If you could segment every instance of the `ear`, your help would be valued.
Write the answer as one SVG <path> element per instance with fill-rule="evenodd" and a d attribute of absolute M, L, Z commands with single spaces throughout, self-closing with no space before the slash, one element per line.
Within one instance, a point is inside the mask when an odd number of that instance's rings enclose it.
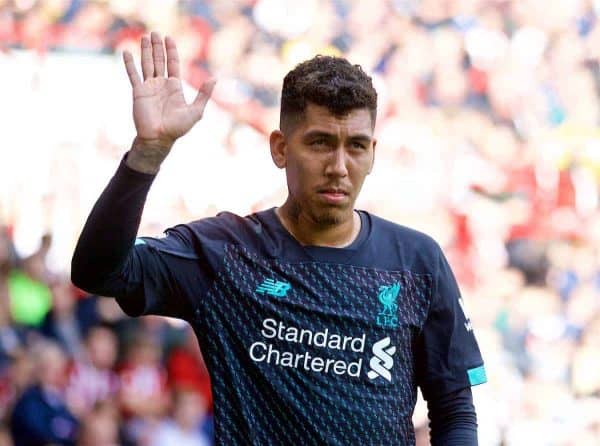
<path fill-rule="evenodd" d="M 377 139 L 373 139 L 373 143 L 372 158 L 370 167 L 368 171 L 368 173 L 369 175 L 372 171 L 374 165 L 376 149 Z"/>
<path fill-rule="evenodd" d="M 274 163 L 277 167 L 281 169 L 286 167 L 287 162 L 286 157 L 286 143 L 284 134 L 279 130 L 275 130 L 271 132 L 269 141 L 270 143 L 270 150 L 272 159 Z"/>

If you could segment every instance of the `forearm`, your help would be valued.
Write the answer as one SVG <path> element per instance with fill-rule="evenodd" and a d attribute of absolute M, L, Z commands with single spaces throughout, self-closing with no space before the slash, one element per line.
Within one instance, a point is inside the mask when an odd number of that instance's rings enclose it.
<path fill-rule="evenodd" d="M 136 137 L 128 154 L 125 162 L 128 167 L 138 172 L 152 175 L 156 175 L 162 163 L 172 148 L 173 141 L 162 141 L 158 140 L 152 141 L 143 141 Z"/>
<path fill-rule="evenodd" d="M 428 408 L 429 414 L 432 446 L 478 446 L 477 433 L 477 420 L 470 387 L 467 387 L 456 392 L 428 401 Z"/>
<path fill-rule="evenodd" d="M 95 204 L 86 222 L 79 239 L 72 259 L 71 272 L 71 277 L 74 284 L 88 291 L 98 293 L 102 291 L 99 287 L 112 274 L 116 272 L 121 268 L 134 244 L 140 222 L 144 204 L 155 175 L 134 171 L 122 161 L 117 171 Z"/>

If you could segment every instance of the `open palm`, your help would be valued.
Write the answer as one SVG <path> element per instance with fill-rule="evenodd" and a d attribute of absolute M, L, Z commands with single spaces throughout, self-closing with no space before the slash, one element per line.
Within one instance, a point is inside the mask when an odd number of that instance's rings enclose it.
<path fill-rule="evenodd" d="M 207 81 L 201 87 L 196 98 L 191 104 L 187 104 L 184 97 L 180 77 L 179 60 L 175 43 L 170 37 L 166 37 L 164 46 L 161 38 L 158 34 L 153 32 L 150 38 L 144 36 L 141 41 L 141 62 L 143 77 L 142 82 L 136 69 L 132 55 L 128 52 L 124 52 L 124 62 L 133 90 L 133 116 L 139 142 L 154 146 L 163 146 L 168 150 L 176 139 L 187 133 L 202 116 L 207 102 L 214 86 L 214 80 Z M 166 66 L 168 78 L 164 76 Z M 166 64 L 165 61 L 165 47 L 166 49 Z"/>

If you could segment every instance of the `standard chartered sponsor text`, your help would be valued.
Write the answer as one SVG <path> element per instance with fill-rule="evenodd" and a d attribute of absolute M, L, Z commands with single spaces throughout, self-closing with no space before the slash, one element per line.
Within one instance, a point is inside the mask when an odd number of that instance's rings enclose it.
<path fill-rule="evenodd" d="M 284 367 L 290 367 L 320 373 L 333 373 L 337 375 L 342 375 L 346 374 L 352 377 L 359 377 L 362 369 L 363 358 L 348 362 L 341 359 L 328 358 L 316 355 L 306 351 L 299 353 L 277 349 L 274 345 L 266 340 L 276 340 L 316 347 L 325 351 L 329 350 L 348 351 L 358 353 L 364 353 L 366 334 L 358 337 L 344 336 L 331 332 L 327 328 L 317 331 L 291 326 L 287 326 L 281 322 L 271 318 L 263 319 L 261 333 L 265 340 L 254 342 L 249 348 L 249 355 L 253 361 L 266 363 Z"/>

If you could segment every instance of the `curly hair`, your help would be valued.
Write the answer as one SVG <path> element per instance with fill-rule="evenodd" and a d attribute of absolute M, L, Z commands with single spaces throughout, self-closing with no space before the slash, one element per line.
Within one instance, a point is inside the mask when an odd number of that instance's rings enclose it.
<path fill-rule="evenodd" d="M 280 116 L 280 129 L 285 132 L 291 130 L 303 117 L 308 103 L 326 107 L 331 113 L 337 116 L 343 116 L 355 109 L 365 108 L 369 110 L 373 126 L 375 125 L 377 106 L 377 93 L 373 86 L 371 77 L 366 74 L 359 65 L 352 65 L 346 58 L 318 55 L 309 60 L 302 62 L 286 75 L 283 82 Z"/>

